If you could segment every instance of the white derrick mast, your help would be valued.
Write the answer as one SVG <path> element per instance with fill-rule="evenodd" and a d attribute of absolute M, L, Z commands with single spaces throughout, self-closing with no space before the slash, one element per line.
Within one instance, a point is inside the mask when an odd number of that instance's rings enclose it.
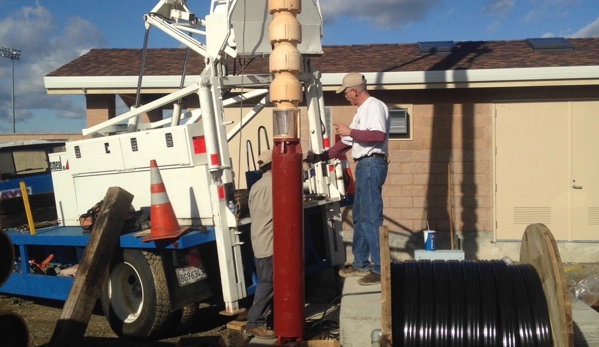
<path fill-rule="evenodd" d="M 227 207 L 234 177 L 228 144 L 264 107 L 269 106 L 268 87 L 273 77 L 269 74 L 229 76 L 226 70 L 226 59 L 240 57 L 266 57 L 272 50 L 267 34 L 270 21 L 267 0 L 240 1 L 234 0 L 212 0 L 205 19 L 198 18 L 189 8 L 186 0 L 160 0 L 145 17 L 146 30 L 155 27 L 204 58 L 205 67 L 197 80 L 175 92 L 143 105 L 135 105 L 128 112 L 83 130 L 83 135 L 93 135 L 91 139 L 69 142 L 66 152 L 58 154 L 54 160 L 70 165 L 70 170 L 53 173 L 59 217 L 64 225 L 76 225 L 80 212 L 101 199 L 107 187 L 117 184 L 135 195 L 133 203 L 137 208 L 150 206 L 149 159 L 156 160 L 178 219 L 182 225 L 200 225 L 214 228 L 226 311 L 232 314 L 239 310 L 238 301 L 246 296 L 238 228 L 242 222 Z M 321 55 L 322 18 L 318 1 L 302 0 L 302 12 L 296 16 L 302 27 L 302 40 L 298 48 L 304 58 L 299 80 L 303 83 L 309 120 L 311 148 L 320 154 L 326 145 L 326 125 L 320 72 L 311 64 L 309 57 Z M 343 184 L 338 171 L 328 170 L 341 164 L 332 159 L 329 164 L 316 164 L 314 182 L 309 194 L 325 197 L 323 204 L 333 204 L 327 210 L 329 244 L 337 244 L 338 250 L 333 252 L 332 265 L 340 265 L 345 261 L 340 234 L 339 202 L 343 194 Z M 263 97 L 227 134 L 223 108 L 257 97 Z M 173 104 L 173 113 L 170 118 L 150 123 L 138 123 L 139 115 Z M 200 108 L 182 112 L 179 100 L 194 93 L 198 95 Z M 140 72 L 139 94 L 143 84 L 143 77 Z M 225 98 L 225 91 L 235 91 L 232 96 Z"/>

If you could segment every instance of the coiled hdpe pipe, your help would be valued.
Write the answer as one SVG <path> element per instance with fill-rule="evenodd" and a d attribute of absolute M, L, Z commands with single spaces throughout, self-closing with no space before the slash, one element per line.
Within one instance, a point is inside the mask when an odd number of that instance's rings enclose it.
<path fill-rule="evenodd" d="M 27 347 L 29 343 L 29 333 L 27 325 L 20 315 L 9 311 L 4 311 L 0 310 L 0 345 L 4 346 L 19 347 Z M 12 242 L 6 233 L 0 230 L 0 287 L 3 285 L 13 272 L 14 262 L 14 250 Z"/>
<path fill-rule="evenodd" d="M 548 307 L 540 278 L 534 267 L 529 264 L 509 265 L 502 261 L 413 260 L 391 264 L 392 312 L 392 333 L 394 346 L 466 346 L 489 347 L 493 346 L 520 347 L 536 346 L 543 347 L 553 347 L 553 342 Z"/>
<path fill-rule="evenodd" d="M 27 325 L 20 315 L 7 311 L 0 311 L 0 339 L 2 346 L 19 347 L 27 347 L 29 344 L 29 333 Z"/>
<path fill-rule="evenodd" d="M 4 231 L 0 231 L 0 287 L 4 284 L 13 271 L 14 261 L 14 248 L 12 243 L 9 237 Z"/>

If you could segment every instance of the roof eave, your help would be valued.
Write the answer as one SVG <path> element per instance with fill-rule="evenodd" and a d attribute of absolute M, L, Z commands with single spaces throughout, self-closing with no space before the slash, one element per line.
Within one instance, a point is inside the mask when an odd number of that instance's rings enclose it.
<path fill-rule="evenodd" d="M 363 72 L 367 80 L 370 89 L 385 89 L 462 88 L 512 86 L 527 86 L 578 85 L 599 84 L 599 66 L 569 66 L 567 67 L 544 67 L 466 70 L 381 72 Z M 136 91 L 139 80 L 139 76 L 44 76 L 44 84 L 48 94 L 104 94 L 108 91 L 112 93 L 130 93 Z M 154 93 L 167 92 L 180 89 L 181 76 L 144 76 L 141 87 L 146 93 L 150 91 Z M 323 73 L 321 80 L 324 90 L 332 90 L 340 86 L 345 73 Z M 185 80 L 185 87 L 197 82 L 199 76 L 187 76 Z"/>

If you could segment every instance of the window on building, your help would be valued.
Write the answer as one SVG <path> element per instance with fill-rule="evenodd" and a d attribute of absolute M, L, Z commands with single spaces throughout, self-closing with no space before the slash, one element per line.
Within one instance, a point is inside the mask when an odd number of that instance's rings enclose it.
<path fill-rule="evenodd" d="M 406 139 L 410 138 L 410 126 L 409 117 L 407 109 L 390 109 L 389 114 L 391 123 L 390 126 L 390 139 Z"/>

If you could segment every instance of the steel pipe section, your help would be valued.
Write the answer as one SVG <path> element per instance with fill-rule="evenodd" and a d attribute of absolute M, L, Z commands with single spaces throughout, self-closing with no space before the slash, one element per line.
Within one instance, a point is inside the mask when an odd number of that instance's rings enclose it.
<path fill-rule="evenodd" d="M 12 242 L 8 236 L 4 231 L 0 231 L 0 287 L 4 284 L 13 271 L 15 253 L 14 255 L 14 248 Z"/>
<path fill-rule="evenodd" d="M 2 346 L 19 347 L 29 347 L 29 331 L 27 325 L 20 315 L 7 311 L 0 311 L 0 339 Z"/>
<path fill-rule="evenodd" d="M 270 100 L 275 106 L 273 113 L 274 143 L 272 161 L 273 189 L 274 263 L 274 330 L 279 345 L 288 340 L 302 341 L 304 331 L 304 269 L 302 156 L 299 134 L 300 114 L 298 106 L 302 99 L 302 85 L 297 77 L 301 70 L 302 58 L 297 46 L 301 39 L 301 25 L 297 19 L 297 15 L 301 10 L 301 0 L 268 0 L 268 9 L 273 18 L 269 26 L 269 40 L 274 49 L 269 57 L 269 68 L 274 77 L 270 87 Z"/>
<path fill-rule="evenodd" d="M 0 310 L 0 339 L 2 346 L 27 347 L 29 344 L 29 333 L 27 325 L 20 315 L 9 311 Z M 15 255 L 12 241 L 4 231 L 0 231 L 0 287 L 3 285 L 13 272 Z"/>
<path fill-rule="evenodd" d="M 280 143 L 276 142 L 273 152 L 273 195 L 274 257 L 274 333 L 282 340 L 295 340 L 300 341 L 303 335 L 305 322 L 304 311 L 304 258 L 303 217 L 303 206 L 302 202 L 303 192 L 301 183 L 302 175 L 302 154 L 298 146 L 285 146 Z"/>

